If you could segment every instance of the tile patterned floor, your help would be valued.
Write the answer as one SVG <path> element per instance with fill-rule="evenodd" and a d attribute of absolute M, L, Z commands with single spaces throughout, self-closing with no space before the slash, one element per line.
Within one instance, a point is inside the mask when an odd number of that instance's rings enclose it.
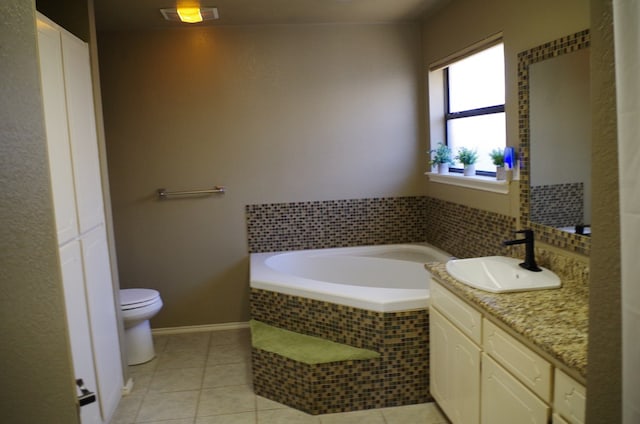
<path fill-rule="evenodd" d="M 145 423 L 150 424 L 353 424 L 444 424 L 449 423 L 434 403 L 343 413 L 312 416 L 254 394 L 251 387 L 250 338 L 248 329 L 181 334 L 155 337 L 157 357 L 148 363 L 129 367 L 130 375 L 135 381 L 131 394 L 123 397 L 111 424 Z"/>

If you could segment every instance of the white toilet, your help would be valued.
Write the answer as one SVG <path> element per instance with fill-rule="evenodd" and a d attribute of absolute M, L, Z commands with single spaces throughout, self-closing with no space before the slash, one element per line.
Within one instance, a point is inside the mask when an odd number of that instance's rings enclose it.
<path fill-rule="evenodd" d="M 154 358 L 155 354 L 149 321 L 154 316 L 159 312 L 163 305 L 159 292 L 152 289 L 134 289 L 120 289 L 120 301 L 125 331 L 125 342 L 127 353 L 127 359 L 128 365 L 134 365 L 147 362 Z"/>

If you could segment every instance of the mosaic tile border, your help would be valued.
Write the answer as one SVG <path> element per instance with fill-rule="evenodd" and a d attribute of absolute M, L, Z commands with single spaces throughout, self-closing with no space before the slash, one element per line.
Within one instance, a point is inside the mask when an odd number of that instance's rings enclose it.
<path fill-rule="evenodd" d="M 417 242 L 424 242 L 424 213 L 426 198 L 421 196 L 407 197 L 375 198 L 246 205 L 245 210 L 246 215 L 249 253 L 340 247 Z"/>
<path fill-rule="evenodd" d="M 501 242 L 512 237 L 516 219 L 510 217 L 426 196 L 386 198 L 246 205 L 246 215 L 249 253 L 401 243 L 427 242 L 458 257 L 484 256 L 501 253 Z"/>
<path fill-rule="evenodd" d="M 345 393 L 340 397 L 345 401 L 339 406 L 331 399 L 319 395 L 317 391 L 314 399 L 298 399 L 294 402 L 305 404 L 305 411 L 325 411 L 320 413 L 405 405 L 426 402 L 432 399 L 429 393 L 429 318 L 427 309 L 387 313 L 371 311 L 258 289 L 251 289 L 250 304 L 252 318 L 281 328 L 379 352 L 381 356 L 372 369 L 367 369 L 367 374 L 361 382 L 368 394 L 358 402 Z M 262 389 L 274 400 L 287 404 L 286 395 L 271 388 L 277 383 L 276 376 L 263 369 L 254 369 L 254 376 L 259 380 L 266 377 L 267 381 L 254 381 L 254 385 Z M 274 367 L 293 367 L 296 372 L 308 375 L 312 370 L 292 364 L 286 365 L 280 358 L 271 358 Z M 258 351 L 254 367 L 266 367 L 264 355 Z M 339 362 L 330 373 L 346 372 Z M 303 375 L 291 374 L 289 380 L 303 379 Z M 346 386 L 339 384 L 333 390 L 339 393 Z"/>
<path fill-rule="evenodd" d="M 591 242 L 589 237 L 582 236 L 561 231 L 551 227 L 541 225 L 530 221 L 530 177 L 529 173 L 530 163 L 529 149 L 530 143 L 529 108 L 529 68 L 531 64 L 588 47 L 590 43 L 590 31 L 587 29 L 576 33 L 544 44 L 522 52 L 518 54 L 518 104 L 521 166 L 520 179 L 520 205 L 521 225 L 533 229 L 536 233 L 536 239 L 548 244 L 577 253 L 588 256 L 590 252 Z"/>
<path fill-rule="evenodd" d="M 533 221 L 551 227 L 569 227 L 584 223 L 584 185 L 581 181 L 577 183 L 570 183 L 530 186 L 530 216 Z M 547 205 L 553 205 L 550 209 Z"/>
<path fill-rule="evenodd" d="M 513 238 L 516 227 L 516 219 L 512 217 L 478 209 L 438 199 L 430 198 L 427 204 L 426 215 L 426 221 L 437 225 L 427 225 L 425 231 L 425 241 L 444 250 L 457 257 L 462 258 L 498 255 L 505 255 L 507 251 L 502 242 Z"/>

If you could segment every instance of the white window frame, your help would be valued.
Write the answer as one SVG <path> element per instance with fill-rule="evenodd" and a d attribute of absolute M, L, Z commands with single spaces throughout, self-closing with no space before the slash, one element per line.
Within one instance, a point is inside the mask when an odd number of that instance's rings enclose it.
<path fill-rule="evenodd" d="M 429 96 L 430 141 L 431 149 L 435 149 L 438 142 L 443 142 L 447 145 L 447 120 L 463 116 L 467 116 L 469 113 L 473 116 L 478 116 L 488 113 L 506 113 L 504 104 L 453 114 L 449 114 L 448 107 L 448 96 L 446 84 L 446 69 L 450 65 L 463 59 L 499 44 L 503 44 L 503 40 L 502 33 L 498 33 L 430 65 L 428 74 Z M 478 176 L 491 177 L 495 177 L 495 172 L 485 171 L 477 171 Z M 451 167 L 450 170 L 456 173 L 461 173 L 463 169 Z M 439 182 L 442 182 L 442 178 L 438 178 Z"/>

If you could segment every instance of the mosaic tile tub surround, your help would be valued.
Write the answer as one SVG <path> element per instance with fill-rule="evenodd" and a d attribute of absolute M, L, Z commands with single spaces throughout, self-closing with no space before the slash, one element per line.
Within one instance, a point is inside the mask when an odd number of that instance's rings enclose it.
<path fill-rule="evenodd" d="M 249 253 L 263 252 L 386 244 L 416 242 L 424 241 L 424 214 L 426 197 L 395 197 L 393 198 L 375 198 L 246 205 L 245 209 L 247 222 Z"/>
<path fill-rule="evenodd" d="M 427 242 L 458 257 L 486 256 L 504 253 L 501 246 L 502 241 L 512 238 L 515 227 L 515 218 L 425 196 L 341 200 L 249 205 L 245 207 L 247 225 L 249 253 L 402 243 Z"/>
<path fill-rule="evenodd" d="M 422 403 L 432 400 L 428 390 L 429 379 L 428 334 L 428 309 L 388 313 L 376 312 L 253 288 L 250 301 L 252 318 L 277 327 L 379 352 L 381 358 L 364 361 L 346 361 L 310 366 L 292 361 L 287 358 L 257 349 L 253 349 L 254 387 L 256 393 L 274 400 L 313 414 L 319 414 Z"/>

